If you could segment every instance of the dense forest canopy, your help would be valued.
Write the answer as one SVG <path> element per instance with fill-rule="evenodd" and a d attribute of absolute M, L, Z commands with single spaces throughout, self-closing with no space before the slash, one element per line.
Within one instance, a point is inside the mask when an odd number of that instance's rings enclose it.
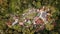
<path fill-rule="evenodd" d="M 7 27 L 6 22 L 9 20 L 13 21 L 12 20 L 12 19 L 10 15 L 17 15 L 22 18 L 22 14 L 26 12 L 26 10 L 29 10 L 31 8 L 39 9 L 40 7 L 45 6 L 49 8 L 50 8 L 52 14 L 52 16 L 53 14 L 52 19 L 53 17 L 56 23 L 56 25 L 52 31 L 51 29 L 51 31 L 47 29 L 48 30 L 44 29 L 41 33 L 46 34 L 59 34 L 60 32 L 60 0 L 0 0 L 0 33 L 3 34 L 13 34 L 11 33 L 16 34 L 17 34 L 24 32 L 26 34 L 25 31 L 27 32 L 27 34 L 29 33 L 32 34 L 34 33 L 34 29 L 33 31 L 32 28 L 33 26 L 30 28 L 32 31 L 33 32 L 28 31 L 30 30 L 25 28 L 22 30 L 22 26 L 20 29 L 20 26 L 16 26 L 16 25 L 12 28 Z M 49 27 L 50 23 L 49 25 L 46 26 Z M 37 34 L 39 33 L 41 32 L 37 32 Z M 51 26 L 50 28 L 52 28 Z M 21 18 L 21 20 L 22 20 L 22 19 Z M 25 29 L 26 29 L 27 30 L 25 30 Z M 21 31 L 22 31 L 22 32 L 21 32 Z"/>

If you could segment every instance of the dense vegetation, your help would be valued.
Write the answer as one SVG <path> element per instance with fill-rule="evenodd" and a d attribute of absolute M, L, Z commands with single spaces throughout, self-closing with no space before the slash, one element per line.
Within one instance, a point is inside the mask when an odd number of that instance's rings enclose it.
<path fill-rule="evenodd" d="M 21 33 L 25 34 L 30 34 L 28 33 L 33 34 L 35 33 L 36 34 L 36 33 L 39 34 L 60 34 L 60 0 L 0 0 L 0 34 L 23 34 Z M 8 20 L 9 18 L 12 22 L 12 17 L 11 19 L 10 14 L 19 15 L 19 17 L 23 17 L 21 16 L 24 12 L 24 11 L 28 10 L 28 9 L 33 7 L 37 9 L 41 7 L 41 6 L 45 6 L 50 7 L 51 10 L 53 14 L 53 17 L 55 19 L 56 25 L 53 30 L 44 29 L 44 30 L 36 32 L 33 30 L 32 29 L 33 25 L 30 29 L 23 28 L 25 27 L 21 27 L 18 25 L 16 25 L 12 28 L 13 27 L 9 28 L 6 24 L 6 23 Z M 47 26 L 51 28 L 48 24 Z M 53 13 L 53 12 L 54 12 L 55 13 Z M 30 33 L 30 31 L 31 31 L 31 32 Z M 26 32 L 27 33 L 25 33 L 25 32 Z"/>

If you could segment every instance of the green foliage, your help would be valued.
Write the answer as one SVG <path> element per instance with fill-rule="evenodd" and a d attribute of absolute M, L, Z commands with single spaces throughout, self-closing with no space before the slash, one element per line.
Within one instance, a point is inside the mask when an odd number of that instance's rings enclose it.
<path fill-rule="evenodd" d="M 21 25 L 16 25 L 10 28 L 6 26 L 6 22 L 10 16 L 10 14 L 16 14 L 20 16 L 21 15 L 27 11 L 25 10 L 27 10 L 32 7 L 39 8 L 44 5 L 47 6 L 48 5 L 52 7 L 51 9 L 53 17 L 55 20 L 57 25 L 56 26 L 54 29 L 56 30 L 53 30 L 58 32 L 53 32 L 52 30 L 51 34 L 59 34 L 60 30 L 59 32 L 60 28 L 60 0 L 0 0 L 0 30 L 2 30 L 3 34 L 13 34 L 11 33 L 16 34 L 17 34 L 21 32 L 22 30 L 23 34 L 32 34 L 36 31 L 33 30 L 33 25 L 30 29 L 23 27 L 19 26 Z M 46 30 L 49 30 L 48 31 L 52 29 L 53 29 L 54 26 L 49 24 L 46 24 L 47 28 L 46 26 Z M 36 14 L 37 13 L 33 13 L 33 14 L 26 16 L 26 17 L 30 18 L 34 17 Z M 43 30 L 44 34 L 48 33 L 47 32 L 47 31 L 44 32 L 44 30 Z M 56 21 L 56 16 L 58 19 Z M 11 30 L 15 29 L 14 30 L 14 31 Z M 31 17 L 31 16 L 32 16 L 33 17 Z M 11 17 L 11 19 L 12 19 L 12 18 Z M 7 19 L 7 20 L 6 21 L 6 19 Z M 5 29 L 6 29 L 6 30 L 5 31 Z M 5 32 L 6 31 L 8 32 Z"/>
<path fill-rule="evenodd" d="M 54 25 L 52 25 L 48 23 L 47 25 L 46 23 L 46 28 L 47 30 L 51 30 L 54 29 Z"/>
<path fill-rule="evenodd" d="M 40 2 L 36 2 L 36 8 L 40 8 L 41 7 L 41 3 Z"/>

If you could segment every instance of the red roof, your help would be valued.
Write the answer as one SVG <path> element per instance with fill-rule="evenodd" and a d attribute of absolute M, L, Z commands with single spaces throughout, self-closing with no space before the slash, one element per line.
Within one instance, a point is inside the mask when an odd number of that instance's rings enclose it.
<path fill-rule="evenodd" d="M 39 19 L 35 21 L 37 25 L 38 24 L 43 24 L 44 23 L 43 20 Z"/>

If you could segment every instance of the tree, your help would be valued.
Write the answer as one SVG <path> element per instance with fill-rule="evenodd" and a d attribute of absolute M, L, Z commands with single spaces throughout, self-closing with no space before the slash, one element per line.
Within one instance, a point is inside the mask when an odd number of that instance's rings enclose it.
<path fill-rule="evenodd" d="M 15 25 L 13 28 L 10 28 L 6 26 L 6 21 L 9 20 L 10 18 L 13 19 L 10 17 L 10 14 L 18 15 L 21 16 L 24 13 L 24 10 L 26 12 L 26 10 L 28 10 L 29 8 L 34 7 L 34 8 L 39 9 L 41 6 L 46 6 L 49 7 L 51 10 L 52 11 L 52 14 L 53 15 L 52 18 L 54 18 L 56 23 L 56 25 L 53 30 L 51 31 L 46 28 L 46 29 L 43 30 L 43 32 L 44 34 L 47 33 L 48 34 L 48 32 L 50 32 L 50 34 L 59 34 L 60 31 L 60 28 L 59 27 L 60 27 L 60 0 L 0 0 L 0 29 L 3 32 L 3 34 L 12 34 L 13 33 L 13 34 L 18 34 L 24 32 L 25 34 L 29 32 L 30 33 L 33 34 L 35 31 L 33 30 L 33 26 L 30 29 L 27 29 L 25 30 L 26 29 L 18 25 Z M 8 31 L 8 33 L 4 31 Z M 49 24 L 50 26 L 53 26 Z M 46 26 L 49 27 L 49 26 Z M 30 29 L 32 29 L 30 30 Z M 50 27 L 51 28 L 51 27 Z M 53 27 L 52 28 L 53 28 Z M 22 29 L 23 28 L 23 29 Z M 30 31 L 31 31 L 31 32 Z M 38 33 L 39 33 L 39 32 Z"/>

